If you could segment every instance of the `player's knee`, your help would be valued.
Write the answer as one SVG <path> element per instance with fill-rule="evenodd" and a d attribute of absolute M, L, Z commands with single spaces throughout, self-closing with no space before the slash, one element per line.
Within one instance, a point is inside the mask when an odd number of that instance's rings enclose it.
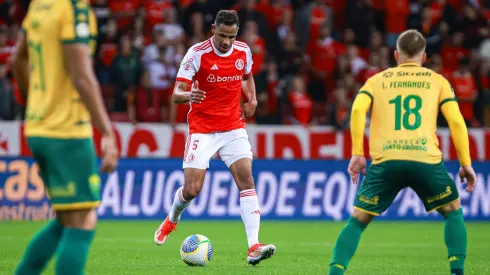
<path fill-rule="evenodd" d="M 446 216 L 447 213 L 455 211 L 460 209 L 461 208 L 461 204 L 459 199 L 443 206 L 437 210 L 438 212 L 444 216 Z"/>
<path fill-rule="evenodd" d="M 367 225 L 368 224 L 373 220 L 374 216 L 359 210 L 355 209 L 354 210 L 352 214 L 352 217 L 356 219 L 362 223 Z"/>
<path fill-rule="evenodd" d="M 86 230 L 95 230 L 97 222 L 97 217 L 96 208 L 90 209 L 77 210 L 65 211 L 57 211 L 56 214 L 59 223 L 68 228 L 74 228 Z"/>
<path fill-rule="evenodd" d="M 198 196 L 202 188 L 202 184 L 198 182 L 194 181 L 186 181 L 186 183 L 184 186 L 182 194 L 185 200 L 191 200 Z"/>

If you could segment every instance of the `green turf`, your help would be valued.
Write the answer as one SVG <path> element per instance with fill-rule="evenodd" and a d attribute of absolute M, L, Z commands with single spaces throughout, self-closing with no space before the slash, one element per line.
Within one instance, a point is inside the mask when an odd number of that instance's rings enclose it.
<path fill-rule="evenodd" d="M 86 274 L 213 274 L 326 274 L 334 243 L 343 223 L 319 222 L 277 222 L 263 221 L 261 227 L 261 241 L 275 244 L 278 250 L 274 257 L 254 267 L 246 265 L 246 255 L 247 249 L 244 229 L 242 222 L 182 222 L 164 246 L 156 246 L 153 242 L 153 235 L 159 221 L 116 222 L 101 221 L 89 259 Z M 412 275 L 421 274 L 449 274 L 445 246 L 443 240 L 443 223 L 375 222 L 367 228 L 356 255 L 350 264 L 347 274 L 408 274 Z M 11 274 L 29 239 L 44 223 L 0 222 L 0 274 Z M 469 244 L 466 270 L 466 274 L 490 274 L 490 223 L 468 223 Z M 214 254 L 209 266 L 203 268 L 197 267 L 189 267 L 180 260 L 179 252 L 180 244 L 185 237 L 195 233 L 203 234 L 210 239 L 214 247 Z M 53 274 L 53 262 L 45 274 Z"/>

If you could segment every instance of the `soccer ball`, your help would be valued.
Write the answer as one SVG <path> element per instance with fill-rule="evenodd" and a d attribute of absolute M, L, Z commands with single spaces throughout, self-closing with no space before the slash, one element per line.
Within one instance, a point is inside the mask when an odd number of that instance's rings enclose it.
<path fill-rule="evenodd" d="M 213 249 L 212 245 L 210 241 L 207 237 L 198 234 L 194 234 L 186 238 L 183 242 L 181 246 L 180 253 L 182 259 L 187 265 L 194 266 L 206 266 L 211 259 L 213 254 Z"/>

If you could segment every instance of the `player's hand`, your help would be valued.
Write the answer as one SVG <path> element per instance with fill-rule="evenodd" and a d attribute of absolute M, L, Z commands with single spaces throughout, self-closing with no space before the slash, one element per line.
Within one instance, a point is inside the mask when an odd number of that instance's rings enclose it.
<path fill-rule="evenodd" d="M 350 174 L 351 178 L 353 184 L 357 184 L 359 180 L 359 177 L 362 170 L 363 175 L 366 175 L 366 160 L 364 156 L 353 155 L 351 159 L 348 168 L 348 173 Z"/>
<path fill-rule="evenodd" d="M 464 182 L 464 179 L 466 179 L 467 183 L 466 191 L 468 192 L 472 192 L 475 188 L 476 182 L 476 175 L 472 167 L 473 166 L 462 166 L 459 171 L 459 175 L 461 182 Z"/>
<path fill-rule="evenodd" d="M 104 173 L 111 173 L 117 168 L 119 156 L 118 150 L 113 136 L 108 136 L 106 135 L 102 137 L 101 146 L 103 156 L 102 157 L 102 162 L 100 167 L 100 171 Z"/>
<path fill-rule="evenodd" d="M 197 79 L 196 81 L 195 81 L 190 94 L 190 102 L 193 103 L 197 104 L 201 104 L 202 102 L 205 98 L 206 92 L 199 90 L 198 83 Z"/>
<path fill-rule="evenodd" d="M 255 110 L 257 106 L 257 101 L 255 100 L 251 100 L 253 101 L 248 102 L 243 105 L 243 114 L 245 118 L 249 118 L 253 116 L 255 112 Z"/>

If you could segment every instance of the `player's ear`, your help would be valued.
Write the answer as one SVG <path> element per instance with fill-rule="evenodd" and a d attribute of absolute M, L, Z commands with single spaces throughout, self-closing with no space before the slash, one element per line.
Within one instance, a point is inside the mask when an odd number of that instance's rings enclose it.
<path fill-rule="evenodd" d="M 212 33 L 214 36 L 215 32 L 216 28 L 217 28 L 215 24 L 212 24 Z"/>
<path fill-rule="evenodd" d="M 397 50 L 395 50 L 394 53 L 394 57 L 397 62 L 399 58 L 399 54 Z"/>
<path fill-rule="evenodd" d="M 426 54 L 424 51 L 422 58 L 422 63 L 423 65 L 426 61 L 426 57 L 427 58 Z"/>

